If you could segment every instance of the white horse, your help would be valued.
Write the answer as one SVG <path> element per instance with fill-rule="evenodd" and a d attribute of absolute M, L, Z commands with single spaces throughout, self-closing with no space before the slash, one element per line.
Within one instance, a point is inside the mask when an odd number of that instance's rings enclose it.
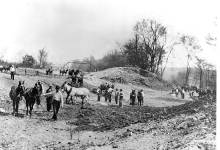
<path fill-rule="evenodd" d="M 65 81 L 61 87 L 61 89 L 65 91 L 67 93 L 66 102 L 67 102 L 69 95 L 72 101 L 73 104 L 73 97 L 78 98 L 76 97 L 80 97 L 82 100 L 82 108 L 86 99 L 87 100 L 89 97 L 90 91 L 86 88 L 76 88 L 69 85 L 67 85 L 69 84 Z"/>

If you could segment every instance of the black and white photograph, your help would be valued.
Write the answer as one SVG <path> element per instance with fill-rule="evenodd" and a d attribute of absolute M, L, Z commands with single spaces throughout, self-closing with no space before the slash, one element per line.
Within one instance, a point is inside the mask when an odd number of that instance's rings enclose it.
<path fill-rule="evenodd" d="M 218 0 L 18 0 L 0 0 L 0 150 L 218 150 L 219 123 L 217 105 L 217 75 L 219 56 L 219 45 L 218 41 L 220 9 Z"/>

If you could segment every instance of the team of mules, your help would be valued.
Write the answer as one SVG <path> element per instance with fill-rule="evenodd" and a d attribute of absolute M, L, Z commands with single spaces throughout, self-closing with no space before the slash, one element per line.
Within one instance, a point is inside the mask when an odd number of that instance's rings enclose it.
<path fill-rule="evenodd" d="M 19 81 L 19 85 L 17 86 L 12 86 L 10 91 L 9 94 L 10 97 L 13 103 L 13 113 L 14 115 L 18 115 L 19 102 L 23 99 L 22 98 L 23 96 L 26 104 L 26 115 L 28 115 L 29 113 L 30 117 L 31 117 L 34 104 L 37 103 L 39 106 L 40 104 L 40 96 L 42 92 L 42 91 L 38 85 L 37 87 L 37 82 L 33 88 L 27 88 L 27 90 L 24 86 L 24 80 L 23 82 Z"/>
<path fill-rule="evenodd" d="M 30 117 L 31 117 L 34 105 L 35 104 L 40 105 L 41 96 L 42 92 L 42 87 L 39 86 L 39 82 L 36 83 L 34 87 L 30 88 L 25 88 L 24 83 L 24 81 L 19 81 L 19 82 L 18 86 L 12 86 L 10 91 L 9 94 L 10 97 L 13 103 L 13 114 L 17 116 L 18 115 L 19 103 L 23 98 L 26 104 L 26 115 L 30 115 Z M 81 98 L 82 102 L 82 107 L 80 108 L 84 108 L 85 101 L 88 100 L 90 91 L 86 88 L 77 88 L 73 87 L 66 82 L 64 82 L 61 86 L 61 90 L 67 94 L 66 101 L 67 105 L 69 102 L 68 97 L 72 102 L 73 105 L 76 99 L 77 98 Z"/>

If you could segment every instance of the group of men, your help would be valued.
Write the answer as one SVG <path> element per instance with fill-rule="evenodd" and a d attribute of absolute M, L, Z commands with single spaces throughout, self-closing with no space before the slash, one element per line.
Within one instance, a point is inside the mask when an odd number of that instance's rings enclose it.
<path fill-rule="evenodd" d="M 72 80 L 72 81 L 71 85 L 75 87 L 79 87 L 83 86 L 83 73 L 79 70 L 75 70 L 73 69 L 69 71 L 69 78 L 73 79 Z"/>
<path fill-rule="evenodd" d="M 101 101 L 101 96 L 104 95 L 105 101 L 106 102 L 107 102 L 111 103 L 112 99 L 112 93 L 114 93 L 114 95 L 116 106 L 118 103 L 119 107 L 121 107 L 124 105 L 122 104 L 123 98 L 124 96 L 123 91 L 122 89 L 118 90 L 117 87 L 115 91 L 114 90 L 112 87 L 107 88 L 109 89 L 104 90 L 104 91 L 100 88 L 97 89 L 98 101 Z"/>
<path fill-rule="evenodd" d="M 135 105 L 136 101 L 136 97 L 138 101 L 138 105 L 141 106 L 143 106 L 144 97 L 144 93 L 142 88 L 141 90 L 138 91 L 136 95 L 136 91 L 134 90 L 131 91 L 130 96 L 130 105 L 133 105 L 131 106 Z"/>
<path fill-rule="evenodd" d="M 60 90 L 60 86 L 56 85 L 55 88 L 55 90 L 53 90 L 53 86 L 51 85 L 50 84 L 48 89 L 47 89 L 45 94 L 43 94 L 43 89 L 42 85 L 39 80 L 38 81 L 35 85 L 34 88 L 38 88 L 39 90 L 39 95 L 38 95 L 36 100 L 37 105 L 40 105 L 40 98 L 41 96 L 45 96 L 46 98 L 46 104 L 47 110 L 49 113 L 52 108 L 53 110 L 53 115 L 52 120 L 57 120 L 57 115 L 59 111 L 61 105 L 62 108 L 63 106 L 64 101 L 63 99 L 63 95 L 61 91 Z"/>
<path fill-rule="evenodd" d="M 107 102 L 111 103 L 112 99 L 113 95 L 114 96 L 115 102 L 116 105 L 120 105 L 118 106 L 121 107 L 124 105 L 122 104 L 124 97 L 123 91 L 121 88 L 120 91 L 117 87 L 114 91 L 114 85 L 111 85 L 107 83 L 105 84 L 103 84 L 98 87 L 97 92 L 97 101 L 101 101 L 101 96 L 103 95 L 105 99 L 105 102 Z M 135 90 L 132 90 L 131 94 L 130 92 L 130 105 L 135 105 L 136 97 L 138 100 L 138 105 L 141 106 L 143 105 L 144 95 L 143 91 L 142 89 L 137 92 L 137 95 Z"/>
<path fill-rule="evenodd" d="M 211 95 L 215 95 L 215 90 L 210 90 L 209 88 L 203 89 L 198 88 L 195 86 L 181 86 L 183 87 L 179 87 L 172 89 L 172 92 L 171 93 L 176 95 L 177 98 L 180 93 L 181 98 L 183 99 L 185 98 L 185 94 L 188 93 L 189 93 L 190 98 L 191 97 L 194 97 L 195 95 L 195 94 L 199 96 L 197 97 L 201 97 L 206 95 L 210 96 Z"/>
<path fill-rule="evenodd" d="M 176 89 L 172 89 L 172 94 L 173 92 L 176 96 L 177 98 L 180 93 L 182 99 L 186 98 L 185 97 L 185 89 L 179 88 L 174 88 Z"/>

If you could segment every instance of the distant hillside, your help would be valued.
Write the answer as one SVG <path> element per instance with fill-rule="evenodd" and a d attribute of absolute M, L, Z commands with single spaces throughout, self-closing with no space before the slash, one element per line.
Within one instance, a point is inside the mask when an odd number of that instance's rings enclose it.
<path fill-rule="evenodd" d="M 91 73 L 93 74 L 100 79 L 102 79 L 113 82 L 113 83 L 115 82 L 125 84 L 129 84 L 145 86 L 154 89 L 169 89 L 173 86 L 171 84 L 165 81 L 160 78 L 155 74 L 139 68 L 133 67 L 114 67 L 116 68 L 112 68 L 106 69 L 102 71 Z"/>

